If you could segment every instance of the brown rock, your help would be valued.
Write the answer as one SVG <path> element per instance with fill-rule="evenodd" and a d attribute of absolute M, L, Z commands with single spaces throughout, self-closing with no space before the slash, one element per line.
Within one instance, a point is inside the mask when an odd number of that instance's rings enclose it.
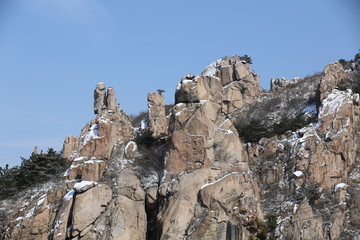
<path fill-rule="evenodd" d="M 99 181 L 101 177 L 102 177 L 105 170 L 105 162 L 101 160 L 89 160 L 85 162 L 84 163 L 82 169 L 82 178 L 80 179 L 87 181 Z"/>
<path fill-rule="evenodd" d="M 349 73 L 344 70 L 341 64 L 338 61 L 327 65 L 324 70 L 324 74 L 321 80 L 320 87 L 320 99 L 321 101 L 326 98 L 328 94 L 330 94 L 333 88 L 340 84 L 342 80 L 349 78 Z"/>
<path fill-rule="evenodd" d="M 55 224 L 54 228 L 53 237 L 54 240 L 62 240 L 66 239 L 67 233 L 68 228 L 67 228 L 69 217 L 71 213 L 71 210 L 73 203 L 75 191 L 71 190 L 65 195 L 62 203 L 58 211 L 57 216 L 55 220 Z"/>
<path fill-rule="evenodd" d="M 140 179 L 136 176 L 135 172 L 127 168 L 126 168 L 122 170 L 117 179 L 118 190 L 118 194 L 125 196 L 132 200 L 139 201 L 143 201 L 145 198 L 145 193 L 141 185 Z"/>
<path fill-rule="evenodd" d="M 73 227 L 74 231 L 82 231 L 96 220 L 96 219 L 105 209 L 107 205 L 110 201 L 112 197 L 112 191 L 107 185 L 101 185 L 96 187 L 92 188 L 85 192 L 76 196 L 72 214 L 73 223 Z"/>
<path fill-rule="evenodd" d="M 114 240 L 137 239 L 145 239 L 146 237 L 147 225 L 145 207 L 143 201 L 135 201 L 121 195 L 117 197 L 117 203 L 112 211 L 111 220 L 112 224 L 110 228 L 110 238 L 108 239 Z"/>
<path fill-rule="evenodd" d="M 78 137 L 69 136 L 65 138 L 63 145 L 63 157 L 68 159 L 75 156 L 78 152 L 79 148 L 79 141 Z"/>
<path fill-rule="evenodd" d="M 107 106 L 106 95 L 106 87 L 104 83 L 103 82 L 99 82 L 101 83 L 98 83 L 95 90 L 94 91 L 94 114 L 98 114 L 99 115 L 103 114 L 106 110 Z"/>
<path fill-rule="evenodd" d="M 167 135 L 168 123 L 168 119 L 166 118 L 165 109 L 165 105 L 164 96 L 157 92 L 151 92 L 153 93 L 149 93 L 147 98 L 148 100 L 148 112 L 149 126 L 151 131 L 153 131 L 153 136 Z"/>
<path fill-rule="evenodd" d="M 110 86 L 107 90 L 107 108 L 109 112 L 114 112 L 118 110 L 118 105 L 117 105 L 115 93 L 113 88 L 111 87 Z"/>

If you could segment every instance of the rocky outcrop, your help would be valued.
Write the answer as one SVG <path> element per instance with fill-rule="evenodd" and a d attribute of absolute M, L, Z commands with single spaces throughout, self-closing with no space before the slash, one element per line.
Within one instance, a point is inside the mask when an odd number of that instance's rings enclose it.
<path fill-rule="evenodd" d="M 112 113 L 120 110 L 117 104 L 114 90 L 111 86 L 106 91 L 106 87 L 103 82 L 99 82 L 101 83 L 97 84 L 96 88 L 94 91 L 94 114 L 101 115 L 108 112 Z"/>
<path fill-rule="evenodd" d="M 181 239 L 185 237 L 196 240 L 199 235 L 206 235 L 208 239 L 218 239 L 219 233 L 232 235 L 231 230 L 227 230 L 227 226 L 233 226 L 245 236 L 251 237 L 249 226 L 256 228 L 255 220 L 263 218 L 257 191 L 257 184 L 243 155 L 242 144 L 231 121 L 225 118 L 224 114 L 223 99 L 226 89 L 231 83 L 225 81 L 220 78 L 203 74 L 204 76 L 189 79 L 185 76 L 178 85 L 175 96 L 175 104 L 170 120 L 170 141 L 166 155 L 165 174 L 159 188 L 159 197 L 164 203 L 158 214 L 159 226 L 161 230 L 160 239 Z M 239 69 L 247 70 L 239 66 L 234 66 L 241 79 L 248 77 Z M 248 212 L 241 211 L 241 213 L 235 211 L 245 208 L 249 210 Z M 219 230 L 211 235 L 214 229 Z M 247 199 L 243 198 L 242 195 L 247 195 Z M 251 201 L 251 211 L 248 207 Z M 226 190 L 222 187 L 226 185 Z"/>
<path fill-rule="evenodd" d="M 175 104 L 168 119 L 165 115 L 164 98 L 159 92 L 148 94 L 149 112 L 149 127 L 154 133 L 153 137 L 163 135 L 162 139 L 148 137 L 154 142 L 143 144 L 133 136 L 134 131 L 126 114 L 118 108 L 113 88 L 105 88 L 104 83 L 97 84 L 94 95 L 94 110 L 96 117 L 83 128 L 79 138 L 69 137 L 65 139 L 63 153 L 72 163 L 61 180 L 55 180 L 21 194 L 16 198 L 0 202 L 0 216 L 7 214 L 6 220 L 0 224 L 1 239 L 74 239 L 78 240 L 177 239 L 356 239 L 360 236 L 359 225 L 360 189 L 359 138 L 360 97 L 350 89 L 344 89 L 342 80 L 355 81 L 353 70 L 344 71 L 338 63 L 328 65 L 323 76 L 319 75 L 308 87 L 303 80 L 290 89 L 285 87 L 291 83 L 274 80 L 272 90 L 280 90 L 274 94 L 290 101 L 294 100 L 286 96 L 287 91 L 301 102 L 299 109 L 305 115 L 312 109 L 313 122 L 295 130 L 289 130 L 271 137 L 263 138 L 256 142 L 244 143 L 234 125 L 235 120 L 260 104 L 274 103 L 270 96 L 273 92 L 260 96 L 258 76 L 250 70 L 250 65 L 236 57 L 220 59 L 213 63 L 199 76 L 188 74 L 179 82 L 175 95 Z M 279 112 L 288 113 L 286 104 L 275 105 Z M 305 89 L 313 93 L 297 93 L 298 89 Z M 268 119 L 279 120 L 269 113 Z"/>
<path fill-rule="evenodd" d="M 164 96 L 161 94 L 157 92 L 153 92 L 148 94 L 147 98 L 148 102 L 148 117 L 149 127 L 152 132 L 153 132 L 153 136 L 163 136 L 167 135 L 168 125 L 168 120 L 165 113 L 165 103 Z"/>
<path fill-rule="evenodd" d="M 301 79 L 299 78 L 295 78 L 291 80 L 289 80 L 285 78 L 281 77 L 282 78 L 272 78 L 270 82 L 270 85 L 271 91 L 276 91 L 285 88 L 290 85 L 298 83 Z"/>
<path fill-rule="evenodd" d="M 77 155 L 79 150 L 79 141 L 78 137 L 70 136 L 69 136 L 65 138 L 63 145 L 63 157 L 67 159 L 70 159 Z"/>
<path fill-rule="evenodd" d="M 94 91 L 94 114 L 99 114 L 99 115 L 103 114 L 106 110 L 107 106 L 106 91 L 106 87 L 104 83 L 102 82 L 100 82 L 96 87 Z"/>
<path fill-rule="evenodd" d="M 261 91 L 259 77 L 256 73 L 252 72 L 250 68 L 250 64 L 243 60 L 241 60 L 238 56 L 228 57 L 218 60 L 209 65 L 201 74 L 201 76 L 205 76 L 216 77 L 220 79 L 221 85 L 224 88 L 217 91 L 221 91 L 223 96 L 222 99 L 222 110 L 225 114 L 229 114 L 239 109 L 245 105 L 251 103 L 259 96 Z"/>
<path fill-rule="evenodd" d="M 326 98 L 327 95 L 331 93 L 332 89 L 337 86 L 340 85 L 341 82 L 350 78 L 350 72 L 345 70 L 341 64 L 338 61 L 327 65 L 324 70 L 324 74 L 322 79 L 321 82 L 319 92 L 320 90 L 320 99 L 321 101 Z"/>

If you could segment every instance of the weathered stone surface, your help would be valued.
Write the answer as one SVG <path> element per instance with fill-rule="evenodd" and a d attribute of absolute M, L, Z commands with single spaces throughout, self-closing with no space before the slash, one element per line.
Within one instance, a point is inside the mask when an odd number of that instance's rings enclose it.
<path fill-rule="evenodd" d="M 8 216 L 4 223 L 0 222 L 1 239 L 80 239 L 84 240 L 133 239 L 230 239 L 252 239 L 259 237 L 274 239 L 355 239 L 359 236 L 360 170 L 358 152 L 359 133 L 360 97 L 349 90 L 343 91 L 334 88 L 340 83 L 338 78 L 343 78 L 353 70 L 343 71 L 337 63 L 327 66 L 320 90 L 321 100 L 316 122 L 295 131 L 287 131 L 284 135 L 265 138 L 256 143 L 243 144 L 228 114 L 238 111 L 255 99 L 259 95 L 258 76 L 251 71 L 249 64 L 235 57 L 218 60 L 212 64 L 198 77 L 189 74 L 183 78 L 176 92 L 176 105 L 172 108 L 167 142 L 156 149 L 145 149 L 132 142 L 133 132 L 129 118 L 118 109 L 113 89 L 109 88 L 104 96 L 105 84 L 97 87 L 94 108 L 98 116 L 84 128 L 79 139 L 68 137 L 64 145 L 64 155 L 74 160 L 63 182 L 55 182 L 63 188 L 50 187 L 40 194 L 41 188 L 37 187 L 15 200 L 10 199 L 0 203 L 0 216 Z M 150 112 L 163 105 L 163 99 L 156 94 L 149 96 Z M 157 169 L 143 169 L 142 160 L 152 160 L 159 161 Z M 153 119 L 160 118 L 159 110 L 154 110 Z M 157 156 L 164 157 L 164 164 L 160 161 Z"/>
<path fill-rule="evenodd" d="M 260 206 L 257 186 L 253 184 L 253 180 L 251 175 L 240 173 L 230 173 L 221 178 L 214 182 L 205 185 L 201 187 L 200 194 L 201 200 L 204 205 L 211 209 L 220 211 L 231 212 L 234 208 L 243 209 L 243 210 L 255 213 L 259 218 L 262 218 L 262 212 Z"/>
<path fill-rule="evenodd" d="M 338 85 L 340 84 L 342 80 L 349 78 L 349 72 L 346 72 L 341 65 L 338 61 L 327 65 L 324 70 L 324 74 L 321 81 L 320 88 L 320 99 L 321 101 L 327 97 L 327 95 L 331 93 L 332 89 L 333 89 Z"/>
<path fill-rule="evenodd" d="M 84 192 L 93 187 L 97 184 L 96 183 L 92 181 L 82 181 L 80 182 L 79 182 L 75 184 L 74 183 L 73 189 L 74 189 L 76 193 L 80 193 Z"/>
<path fill-rule="evenodd" d="M 117 105 L 115 93 L 113 88 L 111 87 L 110 86 L 107 90 L 107 100 L 106 98 L 107 104 L 107 108 L 109 112 L 114 112 L 118 110 L 118 105 Z"/>
<path fill-rule="evenodd" d="M 105 162 L 101 160 L 87 160 L 89 161 L 85 161 L 82 168 L 82 178 L 80 179 L 87 181 L 99 181 L 103 174 L 105 170 Z"/>
<path fill-rule="evenodd" d="M 275 91 L 286 88 L 287 86 L 298 83 L 300 80 L 300 78 L 295 78 L 291 80 L 289 80 L 283 77 L 279 78 L 272 78 L 270 84 L 271 91 Z"/>
<path fill-rule="evenodd" d="M 79 148 L 79 141 L 78 137 L 70 136 L 69 136 L 65 138 L 63 145 L 63 157 L 68 159 L 75 156 L 78 152 Z"/>
<path fill-rule="evenodd" d="M 310 205 L 306 201 L 301 203 L 297 206 L 291 219 L 285 221 L 282 225 L 285 230 L 287 231 L 283 231 L 281 239 L 292 239 L 296 240 L 307 239 L 324 239 L 323 229 L 321 216 L 318 216 L 314 214 L 312 209 Z"/>
<path fill-rule="evenodd" d="M 138 239 L 145 239 L 146 237 L 147 225 L 145 207 L 143 201 L 135 201 L 121 195 L 117 197 L 117 202 L 115 208 L 112 210 L 113 212 L 111 219 L 112 224 L 110 228 L 110 240 L 115 240 Z"/>
<path fill-rule="evenodd" d="M 101 83 L 98 83 L 95 90 L 94 91 L 94 114 L 99 114 L 99 115 L 103 114 L 106 110 L 107 106 L 106 97 L 106 87 L 104 83 L 103 82 L 99 82 Z"/>
<path fill-rule="evenodd" d="M 149 127 L 152 132 L 153 130 L 153 136 L 167 135 L 168 125 L 168 120 L 165 113 L 165 103 L 164 96 L 157 92 L 151 92 L 153 93 L 149 93 L 147 98 L 148 102 L 148 113 Z"/>
<path fill-rule="evenodd" d="M 156 186 L 152 187 L 151 187 L 147 189 L 146 188 L 146 193 L 145 197 L 146 207 L 149 209 L 155 209 L 158 197 L 157 190 L 158 192 L 158 187 Z"/>
<path fill-rule="evenodd" d="M 221 93 L 222 97 L 222 112 L 225 114 L 229 114 L 239 109 L 245 105 L 253 102 L 260 94 L 260 83 L 258 75 L 251 71 L 250 64 L 240 60 L 239 56 L 235 56 L 230 58 L 228 57 L 218 60 L 209 65 L 201 74 L 202 77 L 215 77 L 219 79 L 221 84 L 220 87 L 215 85 L 218 93 Z M 207 94 L 210 96 L 212 94 Z"/>
<path fill-rule="evenodd" d="M 117 142 L 129 142 L 133 135 L 133 129 L 129 117 L 123 112 L 116 112 L 114 113 L 107 113 L 96 117 L 91 123 L 86 125 L 83 129 L 80 136 L 80 156 L 94 157 L 98 159 L 109 159 L 111 152 L 113 148 Z"/>
<path fill-rule="evenodd" d="M 136 143 L 137 142 L 131 141 L 130 142 L 129 141 L 125 147 L 125 150 L 124 155 L 125 153 L 125 158 L 129 159 L 133 159 L 136 155 L 138 151 L 138 147 Z"/>
<path fill-rule="evenodd" d="M 127 168 L 124 168 L 120 173 L 118 178 L 117 179 L 118 190 L 118 194 L 125 196 L 132 200 L 139 201 L 143 201 L 145 198 L 145 193 L 141 185 L 140 179 L 136 176 L 135 172 Z"/>
<path fill-rule="evenodd" d="M 71 190 L 65 195 L 62 203 L 58 211 L 57 216 L 55 220 L 55 224 L 54 228 L 53 237 L 54 240 L 62 240 L 66 239 L 67 234 L 69 217 L 70 217 L 71 213 L 71 209 L 73 204 L 75 191 Z"/>
<path fill-rule="evenodd" d="M 202 100 L 206 99 L 206 92 L 203 80 L 202 78 L 194 78 L 193 80 L 189 80 L 185 78 L 183 78 L 178 85 L 175 94 L 175 103 L 182 103 L 180 102 L 187 103 L 193 103 L 200 102 L 200 100 Z"/>
<path fill-rule="evenodd" d="M 107 185 L 101 185 L 96 187 L 92 188 L 85 192 L 76 196 L 72 214 L 73 226 L 74 231 L 82 231 L 96 220 L 96 219 L 105 209 L 107 205 L 110 201 L 112 197 L 112 191 Z"/>

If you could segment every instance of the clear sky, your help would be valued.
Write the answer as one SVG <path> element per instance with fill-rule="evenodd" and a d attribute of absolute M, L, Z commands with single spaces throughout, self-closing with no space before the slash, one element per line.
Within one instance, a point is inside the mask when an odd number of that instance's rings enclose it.
<path fill-rule="evenodd" d="M 44 150 L 51 146 L 60 151 L 65 137 L 69 135 L 78 136 L 83 126 L 93 118 L 93 91 L 97 83 L 103 81 L 108 86 L 114 86 L 119 104 L 127 113 L 134 114 L 146 109 L 148 92 L 164 89 L 167 103 L 173 103 L 174 91 L 178 81 L 188 72 L 197 75 L 211 62 L 224 56 L 249 54 L 253 61 L 252 68 L 260 75 L 262 88 L 268 89 L 271 77 L 302 77 L 322 70 L 325 65 L 342 58 L 351 60 L 360 47 L 360 2 L 356 0 L 261 0 L 224 0 L 220 1 L 206 0 L 184 0 L 180 1 L 158 0 L 15 0 L 0 0 L 0 149 L 0 167 L 7 163 L 13 166 L 21 163 L 20 156 L 29 157 L 35 145 Z"/>

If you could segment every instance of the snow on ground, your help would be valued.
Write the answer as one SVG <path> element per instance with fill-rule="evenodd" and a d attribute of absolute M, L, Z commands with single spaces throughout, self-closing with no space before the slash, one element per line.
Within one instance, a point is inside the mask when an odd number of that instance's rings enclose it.
<path fill-rule="evenodd" d="M 228 174 L 227 174 L 219 179 L 213 182 L 205 184 L 201 187 L 201 190 L 209 186 L 219 182 L 223 180 L 227 177 L 231 175 L 238 175 L 243 173 L 237 172 L 233 172 Z"/>
<path fill-rule="evenodd" d="M 75 184 L 73 188 L 76 192 L 81 192 L 82 189 L 84 189 L 92 187 L 94 184 L 95 186 L 95 182 L 93 181 L 82 181 L 80 182 Z"/>
<path fill-rule="evenodd" d="M 28 218 L 34 215 L 35 209 L 35 207 L 34 207 L 31 209 L 30 210 L 25 216 L 25 218 Z"/>
<path fill-rule="evenodd" d="M 141 129 L 145 129 L 149 127 L 149 124 L 147 118 L 144 118 L 141 122 L 140 127 Z"/>
<path fill-rule="evenodd" d="M 305 113 L 312 115 L 316 115 L 318 112 L 317 108 L 316 103 L 313 103 L 306 106 L 306 107 L 302 109 L 302 112 Z"/>
<path fill-rule="evenodd" d="M 101 160 L 87 160 L 89 161 L 85 161 L 84 164 L 91 164 L 103 162 L 105 161 Z"/>
<path fill-rule="evenodd" d="M 64 172 L 63 177 L 66 177 L 70 175 L 70 168 L 69 168 Z"/>
<path fill-rule="evenodd" d="M 339 189 L 344 189 L 342 188 L 347 187 L 347 184 L 344 183 L 340 183 L 335 186 L 335 191 L 337 191 Z"/>
<path fill-rule="evenodd" d="M 342 104 L 351 102 L 352 96 L 352 92 L 351 90 L 344 92 L 346 91 L 341 91 L 336 89 L 332 89 L 334 90 L 323 100 L 322 105 L 320 109 L 320 112 L 319 117 L 328 115 L 334 113 Z"/>
<path fill-rule="evenodd" d="M 146 176 L 142 176 L 141 178 L 143 187 L 145 190 L 150 187 L 155 186 L 157 186 L 159 181 L 159 178 L 157 173 L 155 172 L 151 172 L 150 174 Z"/>
<path fill-rule="evenodd" d="M 220 64 L 222 60 L 223 59 L 219 59 L 213 62 L 208 66 L 205 69 L 202 73 L 202 76 L 209 76 L 213 77 L 215 76 L 217 71 L 218 71 Z"/>
<path fill-rule="evenodd" d="M 72 190 L 70 191 L 64 196 L 64 200 L 67 200 L 68 201 L 72 199 L 75 193 L 75 192 L 76 191 Z"/>
<path fill-rule="evenodd" d="M 132 148 L 131 147 L 132 150 L 130 151 L 137 151 L 137 146 L 136 142 L 132 141 L 129 141 L 125 147 L 125 152 L 127 152 L 131 146 Z"/>
<path fill-rule="evenodd" d="M 91 126 L 89 130 L 86 134 L 84 138 L 84 140 L 83 145 L 84 145 L 88 142 L 93 139 L 100 138 L 98 135 L 98 124 L 95 124 Z"/>
<path fill-rule="evenodd" d="M 302 171 L 296 171 L 292 173 L 297 177 L 300 177 L 304 175 Z"/>
<path fill-rule="evenodd" d="M 43 195 L 38 201 L 36 205 L 39 206 L 45 201 L 45 199 L 46 195 Z"/>
<path fill-rule="evenodd" d="M 85 160 L 87 157 L 78 157 L 73 160 L 74 162 L 81 161 Z"/>

